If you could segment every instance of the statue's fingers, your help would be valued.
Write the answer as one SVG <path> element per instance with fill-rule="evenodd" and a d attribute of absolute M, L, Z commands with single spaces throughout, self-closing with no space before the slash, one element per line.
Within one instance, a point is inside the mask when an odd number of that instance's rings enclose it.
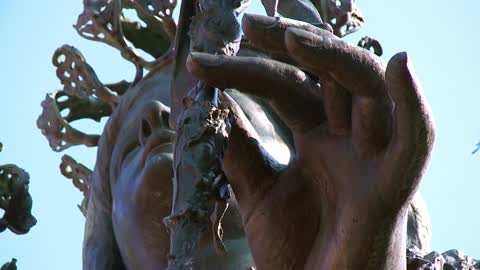
<path fill-rule="evenodd" d="M 273 107 L 291 129 L 296 130 L 307 129 L 320 124 L 325 120 L 325 116 L 317 82 L 312 79 L 301 70 L 293 66 L 272 60 L 255 57 L 242 57 L 218 56 L 202 53 L 191 53 L 188 61 L 188 65 L 193 75 L 211 85 L 221 89 L 230 88 L 236 89 L 243 93 L 250 94 L 263 98 L 272 103 Z"/>
<path fill-rule="evenodd" d="M 365 157 L 384 149 L 390 139 L 390 128 L 392 105 L 390 98 L 385 90 L 383 63 L 369 52 L 350 45 L 328 33 L 314 34 L 299 29 L 289 28 L 286 32 L 285 37 L 286 45 L 291 57 L 301 65 L 323 78 L 330 76 L 343 88 L 337 88 L 346 90 L 352 95 L 352 137 L 355 147 L 360 155 Z M 327 102 L 333 102 L 324 98 L 325 107 L 328 108 Z"/>
<path fill-rule="evenodd" d="M 379 177 L 382 181 L 378 186 L 380 194 L 384 194 L 384 201 L 398 207 L 402 207 L 407 200 L 413 195 L 419 184 L 431 152 L 434 139 L 434 127 L 429 108 L 423 95 L 423 91 L 415 75 L 406 53 L 398 53 L 388 62 L 386 73 L 386 87 L 395 104 L 392 136 Z"/>
<path fill-rule="evenodd" d="M 296 28 L 288 28 L 285 34 L 285 44 L 291 57 L 300 65 L 318 74 L 328 73 L 341 85 L 354 95 L 375 97 L 377 99 L 384 99 L 387 97 L 384 87 L 385 66 L 381 59 L 364 49 L 349 44 L 338 38 L 332 34 L 325 31 L 314 33 L 309 32 Z"/>
<path fill-rule="evenodd" d="M 292 27 L 304 30 L 313 33 L 320 34 L 326 31 L 305 22 L 283 18 L 277 18 L 251 14 L 246 14 L 243 19 L 243 30 L 247 37 L 258 47 L 276 54 L 288 54 L 285 44 L 285 32 L 287 28 Z M 351 122 L 351 95 L 329 75 L 325 74 L 321 80 L 322 95 L 324 100 L 325 112 L 327 116 L 329 128 L 334 134 L 344 134 L 350 130 Z"/>
<path fill-rule="evenodd" d="M 320 28 L 316 27 L 311 24 L 301 21 L 278 17 L 273 17 L 251 14 L 245 14 L 242 20 L 242 28 L 247 38 L 260 48 L 273 53 L 287 54 L 287 50 L 284 41 L 285 30 L 290 27 L 298 28 L 310 32 L 318 34 L 322 32 L 328 31 L 332 32 L 331 27 L 327 24 L 320 25 Z"/>
<path fill-rule="evenodd" d="M 221 103 L 230 109 L 230 117 L 231 129 L 228 142 L 225 149 L 223 161 L 223 170 L 233 189 L 237 200 L 239 204 L 242 217 L 248 216 L 251 209 L 253 209 L 267 189 L 271 187 L 277 176 L 284 166 L 275 161 L 262 146 L 261 139 L 240 107 L 233 98 L 226 93 L 219 95 Z"/>
<path fill-rule="evenodd" d="M 333 133 L 339 135 L 343 135 L 349 133 L 351 129 L 352 98 L 351 94 L 346 90 L 339 84 L 330 76 L 327 74 L 320 78 L 321 82 L 321 90 L 324 103 L 324 107 L 327 119 L 329 130 Z"/>
<path fill-rule="evenodd" d="M 375 155 L 386 148 L 390 140 L 392 116 L 391 108 L 392 106 L 390 101 L 381 101 L 370 97 L 356 96 L 352 96 L 352 130 L 352 141 L 357 153 L 361 157 L 366 158 Z"/>
<path fill-rule="evenodd" d="M 406 161 L 410 160 L 420 163 L 424 162 L 430 152 L 433 143 L 434 135 L 434 128 L 429 107 L 424 97 L 422 88 L 417 80 L 410 62 L 406 53 L 397 53 L 388 63 L 386 74 L 386 85 L 388 92 L 395 104 L 394 115 L 395 120 L 393 128 L 392 147 L 393 155 L 399 158 L 405 157 Z M 405 155 L 414 155 L 407 157 Z"/>

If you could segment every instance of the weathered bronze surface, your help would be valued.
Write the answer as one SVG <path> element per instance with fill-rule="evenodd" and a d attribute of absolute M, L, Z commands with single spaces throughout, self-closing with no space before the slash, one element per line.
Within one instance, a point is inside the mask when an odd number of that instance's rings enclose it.
<path fill-rule="evenodd" d="M 0 269 L 1 270 L 17 270 L 17 266 L 16 265 L 17 260 L 16 259 L 12 259 L 11 262 L 5 263 Z"/>
<path fill-rule="evenodd" d="M 32 227 L 36 225 L 37 221 L 35 217 L 32 214 L 32 209 L 33 203 L 32 198 L 29 192 L 29 174 L 21 168 L 13 164 L 0 165 L 0 208 L 3 212 L 3 215 L 0 219 L 0 233 L 4 232 L 7 229 L 18 235 L 22 235 L 28 233 Z M 5 263 L 0 269 L 1 270 L 16 270 L 16 259 L 12 258 L 11 262 Z M 0 142 L 0 153 L 3 149 L 3 144 Z"/>
<path fill-rule="evenodd" d="M 47 137 L 53 150 L 60 151 L 74 145 L 98 146 L 97 163 L 92 171 L 68 157 L 63 158 L 62 172 L 86 195 L 81 210 L 86 212 L 83 264 L 84 270 L 151 269 L 276 269 L 360 269 L 407 270 L 407 224 L 409 204 L 418 187 L 432 147 L 434 131 L 429 109 L 407 53 L 398 53 L 387 63 L 365 49 L 344 42 L 341 37 L 359 29 L 364 21 L 354 1 L 262 1 L 269 15 L 282 14 L 290 19 L 246 14 L 242 22 L 243 38 L 235 17 L 244 9 L 248 1 L 232 0 L 183 1 L 178 27 L 171 17 L 176 1 L 105 0 L 99 1 L 84 0 L 85 9 L 75 27 L 80 34 L 89 39 L 104 42 L 120 50 L 122 56 L 138 68 L 132 83 L 103 85 L 81 54 L 72 46 L 63 46 L 55 53 L 53 61 L 64 89 L 48 96 L 42 105 L 44 110 L 37 123 Z M 84 134 L 70 126 L 70 122 L 85 118 L 99 120 L 108 115 L 109 119 L 101 135 Z M 122 14 L 122 8 L 134 9 L 147 26 L 139 29 Z M 371 38 L 358 44 L 379 54 L 382 47 Z M 148 62 L 133 48 L 128 46 L 127 40 L 156 58 Z M 424 267 L 420 258 L 409 260 L 409 270 Z M 145 44 L 144 39 L 157 40 L 158 48 Z M 60 113 L 67 109 L 71 111 L 65 116 Z M 281 163 L 282 156 L 290 156 Z"/>
<path fill-rule="evenodd" d="M 21 168 L 13 164 L 0 165 L 0 208 L 4 211 L 3 215 L 0 219 L 0 232 L 4 232 L 7 228 L 12 232 L 16 234 L 26 234 L 37 222 L 37 221 L 31 212 L 32 208 L 32 198 L 28 190 L 29 188 L 29 174 Z M 0 142 L 0 153 L 2 150 L 3 146 Z"/>

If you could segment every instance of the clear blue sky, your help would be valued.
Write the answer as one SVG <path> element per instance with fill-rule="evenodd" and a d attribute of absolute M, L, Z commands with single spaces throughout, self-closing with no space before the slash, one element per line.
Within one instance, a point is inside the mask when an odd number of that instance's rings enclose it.
<path fill-rule="evenodd" d="M 40 104 L 46 93 L 61 88 L 50 60 L 54 50 L 64 44 L 71 44 L 81 50 L 89 63 L 93 66 L 101 80 L 106 83 L 126 78 L 133 79 L 134 71 L 132 65 L 122 60 L 117 51 L 105 45 L 85 40 L 78 36 L 72 26 L 82 9 L 82 0 L 16 1 L 0 0 L 0 75 L 1 87 L 0 105 L 1 141 L 4 145 L 4 152 L 0 153 L 0 164 L 15 163 L 29 171 L 31 178 L 31 190 L 34 200 L 33 212 L 39 223 L 26 236 L 16 236 L 9 232 L 0 233 L 0 265 L 14 257 L 18 259 L 19 269 L 81 270 L 81 252 L 84 219 L 75 205 L 81 201 L 81 195 L 60 173 L 58 167 L 62 153 L 55 153 L 51 151 L 46 140 L 36 127 L 36 120 L 41 111 Z M 480 40 L 477 21 L 480 0 L 447 1 L 443 0 L 404 1 L 358 0 L 366 20 L 365 28 L 348 39 L 356 43 L 363 35 L 370 35 L 380 40 L 384 48 L 384 60 L 390 58 L 395 52 L 406 51 L 410 54 L 433 111 L 437 127 L 437 138 L 428 170 L 420 187 L 429 207 L 433 226 L 433 246 L 438 252 L 457 247 L 475 258 L 480 259 L 480 249 L 478 231 L 480 227 L 479 200 L 480 154 L 470 155 L 480 137 L 480 91 L 477 81 L 480 77 L 478 48 Z M 76 147 L 65 151 L 92 169 L 95 158 L 95 148 Z M 82 124 L 82 130 L 98 132 L 102 125 L 91 122 Z M 254 7 L 249 12 L 259 12 L 259 1 L 254 1 Z"/>

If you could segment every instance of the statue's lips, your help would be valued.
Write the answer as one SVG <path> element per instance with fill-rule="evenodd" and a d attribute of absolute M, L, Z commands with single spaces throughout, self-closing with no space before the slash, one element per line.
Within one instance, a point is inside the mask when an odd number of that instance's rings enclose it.
<path fill-rule="evenodd" d="M 145 149 L 144 156 L 144 162 L 149 160 L 154 157 L 160 154 L 173 154 L 173 143 L 171 142 L 164 142 L 166 143 L 162 143 L 148 149 Z"/>
<path fill-rule="evenodd" d="M 173 141 L 175 136 L 174 132 L 169 130 L 165 130 L 156 135 L 149 139 L 145 145 L 143 153 L 142 164 L 152 156 L 157 154 L 166 153 L 170 154 L 173 153 Z"/>
<path fill-rule="evenodd" d="M 163 143 L 151 148 L 149 152 L 146 152 L 147 156 L 154 155 L 160 153 L 173 153 L 172 151 L 173 143 L 171 142 L 167 142 Z"/>

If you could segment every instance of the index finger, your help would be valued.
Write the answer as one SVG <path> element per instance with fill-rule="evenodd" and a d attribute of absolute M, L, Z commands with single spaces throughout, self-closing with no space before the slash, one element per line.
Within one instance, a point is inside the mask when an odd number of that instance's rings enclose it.
<path fill-rule="evenodd" d="M 254 43 L 254 45 L 260 48 L 273 53 L 288 54 L 288 51 L 285 45 L 284 38 L 285 32 L 289 27 L 293 27 L 305 30 L 306 31 L 318 34 L 321 32 L 333 32 L 333 31 L 329 24 L 323 24 L 319 25 L 320 28 L 306 22 L 280 17 L 270 17 L 252 14 L 245 14 L 242 20 L 242 29 L 247 38 Z"/>
<path fill-rule="evenodd" d="M 367 50 L 350 44 L 328 33 L 321 32 L 313 33 L 301 29 L 293 28 L 288 28 L 285 34 L 285 43 L 291 57 L 301 65 L 317 74 L 328 73 L 340 84 L 354 95 L 362 96 L 366 96 L 383 99 L 387 97 L 384 84 L 385 78 L 385 65 L 382 60 Z"/>
<path fill-rule="evenodd" d="M 300 65 L 312 71 L 318 75 L 327 74 L 331 75 L 337 82 L 354 95 L 371 96 L 379 97 L 385 94 L 384 87 L 384 78 L 385 64 L 377 56 L 366 50 L 347 43 L 334 35 L 327 24 L 318 27 L 305 22 L 284 18 L 278 18 L 249 14 L 245 14 L 242 23 L 244 33 L 256 46 L 269 52 L 286 55 Z"/>

